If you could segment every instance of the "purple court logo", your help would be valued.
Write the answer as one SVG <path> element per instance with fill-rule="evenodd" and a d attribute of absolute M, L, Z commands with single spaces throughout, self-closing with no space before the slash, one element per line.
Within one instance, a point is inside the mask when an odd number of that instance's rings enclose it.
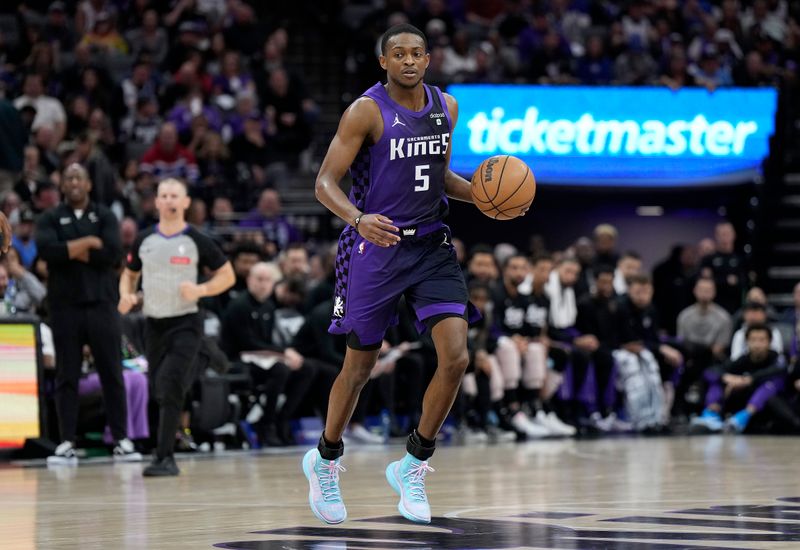
<path fill-rule="evenodd" d="M 411 530 L 407 521 L 398 516 L 370 518 L 351 522 L 345 527 L 305 526 L 251 532 L 256 535 L 271 536 L 270 540 L 247 540 L 219 543 L 214 547 L 234 550 L 323 549 L 405 549 L 409 548 L 478 550 L 485 549 L 540 548 L 598 550 L 613 548 L 637 550 L 698 548 L 720 550 L 739 548 L 762 548 L 768 544 L 793 543 L 781 547 L 800 547 L 800 498 L 778 498 L 774 504 L 748 505 L 725 505 L 667 511 L 663 513 L 613 517 L 604 512 L 594 526 L 585 526 L 597 513 L 559 512 L 530 512 L 502 518 L 484 519 L 434 517 L 431 524 Z M 580 519 L 582 527 L 569 527 L 570 520 Z"/>

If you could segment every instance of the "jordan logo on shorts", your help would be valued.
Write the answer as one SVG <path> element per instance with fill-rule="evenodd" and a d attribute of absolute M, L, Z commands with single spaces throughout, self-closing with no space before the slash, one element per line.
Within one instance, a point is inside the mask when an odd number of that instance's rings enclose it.
<path fill-rule="evenodd" d="M 399 116 L 396 112 L 395 114 L 395 117 L 393 122 L 392 127 L 394 127 L 397 125 L 401 125 L 405 126 L 407 125 L 399 120 Z"/>
<path fill-rule="evenodd" d="M 451 243 L 448 242 L 448 236 L 446 232 L 444 235 L 443 243 L 442 241 L 441 246 L 447 246 Z"/>

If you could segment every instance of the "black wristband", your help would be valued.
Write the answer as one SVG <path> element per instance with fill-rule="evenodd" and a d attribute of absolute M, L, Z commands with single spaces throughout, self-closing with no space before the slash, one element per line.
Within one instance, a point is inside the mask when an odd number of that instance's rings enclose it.
<path fill-rule="evenodd" d="M 354 219 L 354 224 L 353 224 L 355 228 L 357 233 L 359 232 L 358 229 L 361 220 L 361 216 L 362 218 L 363 214 L 361 214 Z"/>

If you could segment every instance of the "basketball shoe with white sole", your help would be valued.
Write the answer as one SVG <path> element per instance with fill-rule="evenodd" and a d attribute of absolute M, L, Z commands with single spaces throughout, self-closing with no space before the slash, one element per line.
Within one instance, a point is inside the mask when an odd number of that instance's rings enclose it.
<path fill-rule="evenodd" d="M 339 484 L 339 473 L 346 471 L 340 464 L 340 459 L 332 460 L 323 459 L 318 449 L 314 448 L 308 451 L 303 458 L 302 465 L 304 473 L 309 482 L 309 504 L 314 515 L 325 523 L 332 524 L 342 523 L 347 517 L 346 509 L 342 499 Z"/>
<path fill-rule="evenodd" d="M 398 511 L 408 520 L 419 523 L 431 523 L 431 513 L 425 489 L 425 478 L 427 473 L 435 470 L 429 466 L 427 461 L 421 461 L 408 452 L 402 460 L 393 462 L 386 468 L 386 478 L 390 485 L 399 496 Z"/>

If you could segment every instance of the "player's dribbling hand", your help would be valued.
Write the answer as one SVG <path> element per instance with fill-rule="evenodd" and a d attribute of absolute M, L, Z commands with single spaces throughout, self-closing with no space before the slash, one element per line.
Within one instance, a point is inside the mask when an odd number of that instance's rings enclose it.
<path fill-rule="evenodd" d="M 398 234 L 399 230 L 389 218 L 379 214 L 365 214 L 361 216 L 357 231 L 359 234 L 370 242 L 382 247 L 388 247 L 396 244 L 401 240 Z"/>
<path fill-rule="evenodd" d="M 118 312 L 124 315 L 126 314 L 137 305 L 138 301 L 138 296 L 135 294 L 129 294 L 125 295 L 121 295 L 118 305 Z"/>

